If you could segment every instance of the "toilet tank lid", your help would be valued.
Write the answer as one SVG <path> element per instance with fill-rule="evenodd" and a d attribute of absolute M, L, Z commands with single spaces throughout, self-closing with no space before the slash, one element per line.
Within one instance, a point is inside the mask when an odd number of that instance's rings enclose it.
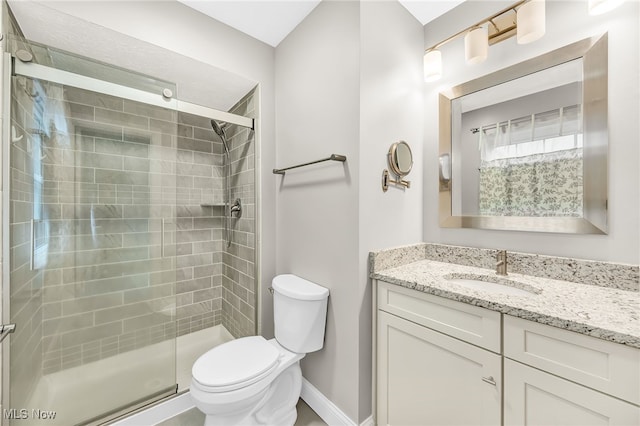
<path fill-rule="evenodd" d="M 329 294 L 329 290 L 326 288 L 297 276 L 292 274 L 283 274 L 275 277 L 272 282 L 273 289 L 279 293 L 294 299 L 303 300 L 319 300 L 326 299 Z"/>

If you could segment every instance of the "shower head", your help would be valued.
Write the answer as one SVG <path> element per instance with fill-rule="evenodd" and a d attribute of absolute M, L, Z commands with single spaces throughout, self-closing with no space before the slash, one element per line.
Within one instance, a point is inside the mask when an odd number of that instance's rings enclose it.
<path fill-rule="evenodd" d="M 213 129 L 219 137 L 226 137 L 225 128 L 224 130 L 225 125 L 220 125 L 216 120 L 212 119 L 211 120 L 211 125 Z"/>
<path fill-rule="evenodd" d="M 221 125 L 215 120 L 211 118 L 211 125 L 215 133 L 219 136 L 223 143 L 225 151 L 226 151 L 227 155 L 229 154 L 229 150 L 227 144 L 225 128 L 225 124 Z"/>

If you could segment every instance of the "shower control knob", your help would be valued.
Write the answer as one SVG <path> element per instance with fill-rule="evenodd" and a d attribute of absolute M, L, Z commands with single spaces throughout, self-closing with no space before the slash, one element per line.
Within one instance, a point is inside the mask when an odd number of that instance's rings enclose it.
<path fill-rule="evenodd" d="M 173 94 L 172 90 L 166 88 L 162 90 L 162 96 L 167 99 L 171 99 L 173 95 Z"/>

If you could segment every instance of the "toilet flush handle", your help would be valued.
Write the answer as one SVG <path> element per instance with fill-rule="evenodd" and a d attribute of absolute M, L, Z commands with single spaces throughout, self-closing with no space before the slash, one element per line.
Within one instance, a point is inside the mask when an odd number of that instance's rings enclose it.
<path fill-rule="evenodd" d="M 273 287 L 268 287 L 268 289 L 271 295 L 275 294 L 274 293 L 274 291 Z"/>

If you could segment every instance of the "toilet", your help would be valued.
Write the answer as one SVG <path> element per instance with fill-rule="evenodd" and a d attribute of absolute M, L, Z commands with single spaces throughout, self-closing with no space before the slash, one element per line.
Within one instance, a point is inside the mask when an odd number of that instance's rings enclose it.
<path fill-rule="evenodd" d="M 197 408 L 205 414 L 205 426 L 222 425 L 293 425 L 297 417 L 296 405 L 300 396 L 302 380 L 300 360 L 308 353 L 320 350 L 323 346 L 329 290 L 323 287 L 292 274 L 278 275 L 272 280 L 275 339 L 267 340 L 261 336 L 250 336 L 231 341 L 216 347 L 199 357 L 193 365 L 190 392 Z"/>

